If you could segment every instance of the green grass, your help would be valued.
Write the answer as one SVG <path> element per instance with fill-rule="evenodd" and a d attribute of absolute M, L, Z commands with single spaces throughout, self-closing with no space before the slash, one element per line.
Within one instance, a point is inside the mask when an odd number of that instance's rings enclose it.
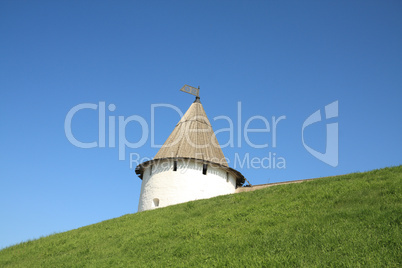
<path fill-rule="evenodd" d="M 339 267 L 401 267 L 402 263 L 401 233 L 402 203 L 402 166 L 321 179 L 295 184 L 290 184 L 271 187 L 260 190 L 196 201 L 160 209 L 127 215 L 89 226 L 23 243 L 0 251 L 0 266 L 33 267 L 79 267 L 86 266 L 107 267 L 111 266 L 160 267 L 172 266 L 177 267 L 201 266 L 208 267 L 280 267 L 284 266 L 301 267 L 320 267 L 324 266 Z"/>

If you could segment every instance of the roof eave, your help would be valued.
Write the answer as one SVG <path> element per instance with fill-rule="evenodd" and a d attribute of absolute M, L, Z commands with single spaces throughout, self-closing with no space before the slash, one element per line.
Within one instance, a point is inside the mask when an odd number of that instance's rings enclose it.
<path fill-rule="evenodd" d="M 205 163 L 210 164 L 214 167 L 218 167 L 227 171 L 234 175 L 236 179 L 236 187 L 240 187 L 244 184 L 246 180 L 244 176 L 238 171 L 228 166 L 206 160 L 194 158 L 184 157 L 164 157 L 166 158 L 161 158 L 149 160 L 140 164 L 136 166 L 135 171 L 139 178 L 142 180 L 143 172 L 146 167 L 150 166 L 155 163 L 166 160 L 194 160 L 197 162 Z"/>

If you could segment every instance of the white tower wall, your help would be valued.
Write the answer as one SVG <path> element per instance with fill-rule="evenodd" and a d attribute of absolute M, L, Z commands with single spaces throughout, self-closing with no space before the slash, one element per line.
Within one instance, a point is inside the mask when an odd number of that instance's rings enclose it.
<path fill-rule="evenodd" d="M 236 178 L 230 173 L 216 165 L 208 164 L 206 175 L 203 174 L 203 163 L 188 159 L 182 159 L 177 161 L 177 171 L 173 171 L 174 165 L 174 160 L 165 159 L 145 168 L 143 174 L 138 211 L 142 211 L 186 202 L 199 199 L 204 199 L 222 195 L 234 193 L 236 188 Z"/>

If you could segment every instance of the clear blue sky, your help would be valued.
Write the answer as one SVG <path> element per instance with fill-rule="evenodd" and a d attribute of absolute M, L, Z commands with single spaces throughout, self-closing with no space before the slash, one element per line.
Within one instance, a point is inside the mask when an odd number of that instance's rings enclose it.
<path fill-rule="evenodd" d="M 0 248 L 31 239 L 84 226 L 137 211 L 141 181 L 130 168 L 129 153 L 152 158 L 159 149 L 151 147 L 150 135 L 143 146 L 126 149 L 126 161 L 119 160 L 118 137 L 119 117 L 137 116 L 144 119 L 151 131 L 151 104 L 172 104 L 185 112 L 195 98 L 178 90 L 185 84 L 201 87 L 201 101 L 215 130 L 229 128 L 228 121 L 213 118 L 225 115 L 234 121 L 234 146 L 222 148 L 233 168 L 236 156 L 262 159 L 274 154 L 286 160 L 286 168 L 237 168 L 253 184 L 320 177 L 368 170 L 402 164 L 401 128 L 402 66 L 402 3 L 397 1 L 202 1 L 6 1 L 0 1 L 0 113 L 1 119 L 0 150 Z M 115 104 L 115 111 L 106 110 L 106 121 L 110 116 L 116 120 L 116 148 L 109 147 L 107 130 L 105 148 L 82 149 L 72 145 L 66 137 L 64 125 L 67 113 L 77 105 L 85 103 L 100 104 Z M 326 123 L 337 123 L 339 128 L 338 166 L 333 167 L 317 159 L 304 148 L 302 141 L 302 123 L 319 108 L 323 120 L 304 129 L 305 143 L 316 151 L 326 152 Z M 72 121 L 72 133 L 81 142 L 98 141 L 98 110 L 85 109 L 76 113 Z M 247 134 L 253 144 L 269 144 L 264 148 L 254 148 L 245 141 L 243 129 L 247 120 L 254 116 L 267 119 L 271 125 L 273 116 L 287 118 L 277 123 L 275 148 L 272 143 L 273 131 Z M 155 143 L 160 144 L 164 142 L 180 118 L 177 112 L 167 107 L 155 109 Z M 127 123 L 125 137 L 133 143 L 140 140 L 144 128 L 137 122 Z M 326 119 L 323 107 L 338 100 L 338 117 Z M 221 132 L 216 137 L 224 145 L 230 140 L 230 132 Z M 257 119 L 249 123 L 249 128 L 264 128 L 263 120 Z M 237 115 L 240 101 L 242 121 L 239 127 Z"/>

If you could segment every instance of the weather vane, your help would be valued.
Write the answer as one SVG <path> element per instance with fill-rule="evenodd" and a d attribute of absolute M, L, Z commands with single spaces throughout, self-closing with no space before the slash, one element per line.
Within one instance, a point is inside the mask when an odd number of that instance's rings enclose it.
<path fill-rule="evenodd" d="M 199 99 L 199 93 L 200 87 L 196 88 L 188 85 L 184 85 L 180 90 L 181 91 L 191 94 L 197 97 L 195 98 L 198 99 Z"/>

